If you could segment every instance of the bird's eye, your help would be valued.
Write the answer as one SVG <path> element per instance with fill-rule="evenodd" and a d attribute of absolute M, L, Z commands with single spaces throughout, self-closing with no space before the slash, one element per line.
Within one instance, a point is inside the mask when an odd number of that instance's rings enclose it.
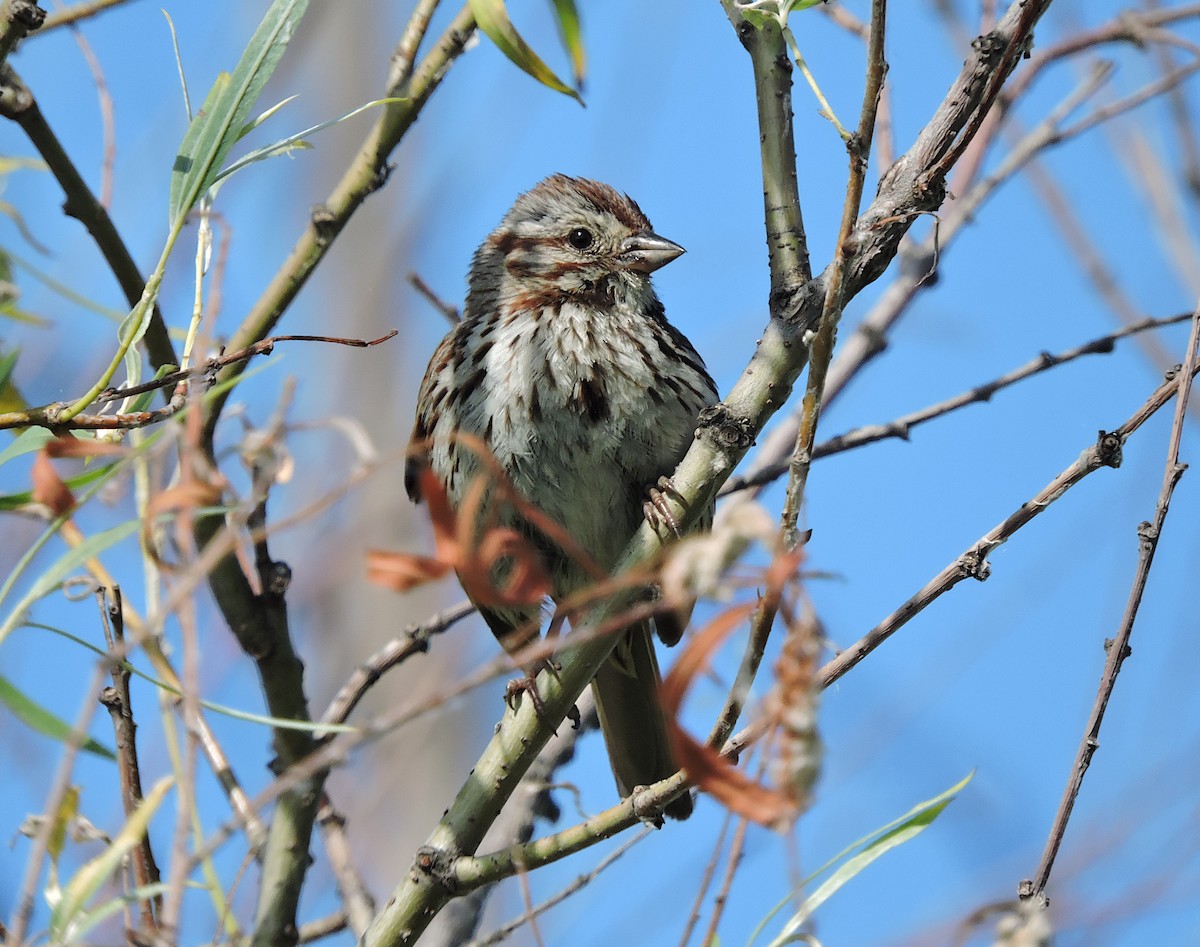
<path fill-rule="evenodd" d="M 569 232 L 567 239 L 569 243 L 575 248 L 579 250 L 585 250 L 591 246 L 593 242 L 593 236 L 591 232 L 584 228 L 576 228 Z"/>

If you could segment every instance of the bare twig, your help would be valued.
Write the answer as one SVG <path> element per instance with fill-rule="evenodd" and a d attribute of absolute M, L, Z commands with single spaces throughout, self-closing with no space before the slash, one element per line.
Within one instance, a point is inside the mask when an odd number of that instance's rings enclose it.
<path fill-rule="evenodd" d="M 320 718 L 322 723 L 331 724 L 344 723 L 367 692 L 386 672 L 402 663 L 414 654 L 427 652 L 432 637 L 445 631 L 475 610 L 470 602 L 464 601 L 440 613 L 423 623 L 409 627 L 399 636 L 386 644 L 362 664 L 342 687 Z"/>
<path fill-rule="evenodd" d="M 129 2 L 129 0 L 88 0 L 71 7 L 56 11 L 48 15 L 42 28 L 43 32 L 65 25 L 76 23 L 81 20 L 92 17 L 109 9 Z"/>
<path fill-rule="evenodd" d="M 47 13 L 37 4 L 36 0 L 0 0 L 0 68 L 21 39 L 42 27 Z"/>
<path fill-rule="evenodd" d="M 649 828 L 645 828 L 624 842 L 607 855 L 590 871 L 577 877 L 574 881 L 539 905 L 528 909 L 525 913 L 500 927 L 487 936 L 470 942 L 469 947 L 489 947 L 505 940 L 515 931 L 585 887 L 633 847 L 649 836 L 653 830 Z"/>
<path fill-rule="evenodd" d="M 338 910 L 318 920 L 306 923 L 300 926 L 298 933 L 297 942 L 301 944 L 312 943 L 348 929 L 349 925 L 349 918 L 347 912 L 343 910 Z"/>
<path fill-rule="evenodd" d="M 1060 473 L 1036 495 L 970 547 L 907 601 L 864 636 L 824 665 L 818 676 L 821 687 L 826 687 L 844 675 L 896 631 L 943 594 L 968 577 L 984 580 L 990 575 L 989 555 L 1088 475 L 1100 468 L 1120 466 L 1122 448 L 1127 439 L 1176 394 L 1182 381 L 1182 373 L 1175 373 L 1163 383 L 1131 417 L 1110 433 L 1101 431 L 1096 443 L 1084 450 L 1074 462 Z"/>
<path fill-rule="evenodd" d="M 427 32 L 432 16 L 441 0 L 419 0 L 392 55 L 387 87 L 389 96 L 396 94 L 411 77 L 419 46 Z"/>
<path fill-rule="evenodd" d="M 342 899 L 346 924 L 357 938 L 362 936 L 374 915 L 376 907 L 374 898 L 370 893 L 355 864 L 345 832 L 346 818 L 335 809 L 327 794 L 323 793 L 317 816 L 317 822 L 321 829 L 327 858 Z"/>
<path fill-rule="evenodd" d="M 1021 367 L 955 396 L 883 424 L 862 426 L 818 444 L 813 448 L 813 458 L 818 459 L 857 448 L 881 440 L 893 438 L 907 440 L 915 427 L 970 405 L 989 401 L 996 393 L 1021 381 L 1087 355 L 1112 353 L 1117 341 L 1129 336 L 1190 320 L 1192 313 L 1183 313 L 1157 319 L 1145 319 L 1087 343 L 1056 354 L 1044 352 Z M 721 492 L 725 495 L 772 482 L 791 468 L 788 462 L 761 469 L 752 475 L 731 478 Z"/>
<path fill-rule="evenodd" d="M 703 904 L 716 873 L 729 829 L 735 817 L 731 811 L 726 810 L 718 836 L 713 845 L 713 851 L 702 875 L 690 913 L 679 941 L 679 947 L 688 947 L 693 932 L 698 924 Z"/>
<path fill-rule="evenodd" d="M 363 202 L 386 183 L 389 173 L 388 157 L 420 114 L 456 59 L 462 54 L 475 31 L 475 21 L 469 5 L 463 6 L 410 76 L 399 88 L 389 89 L 389 96 L 401 100 L 385 106 L 337 186 L 317 209 L 293 249 L 229 342 L 236 349 L 247 347 L 269 335 L 289 305 L 304 286 L 344 228 Z M 227 396 L 223 395 L 213 400 L 206 426 L 206 440 L 210 443 Z M 239 362 L 222 368 L 222 380 L 231 379 L 245 369 Z M 422 3 L 417 12 L 428 9 L 429 3 Z"/>
<path fill-rule="evenodd" d="M 103 134 L 103 155 L 101 167 L 101 182 L 99 203 L 107 211 L 111 205 L 116 146 L 115 137 L 115 122 L 112 96 L 100 63 L 87 39 L 77 27 L 72 27 L 71 31 L 92 75 L 97 94 Z"/>
<path fill-rule="evenodd" d="M 441 299 L 416 272 L 411 272 L 408 278 L 410 284 L 445 317 L 452 324 L 456 324 L 460 319 L 460 313 L 457 307 L 450 304 Z"/>
<path fill-rule="evenodd" d="M 887 68 L 884 53 L 886 26 L 886 0 L 873 0 L 867 56 L 866 79 L 858 129 L 847 145 L 850 165 L 841 221 L 834 258 L 827 275 L 826 291 L 816 335 L 811 342 L 809 371 L 801 408 L 801 418 L 791 462 L 791 469 L 786 495 L 781 532 L 785 549 L 793 549 L 801 543 L 797 523 L 803 500 L 823 400 L 826 379 L 846 298 L 846 268 L 848 256 L 855 250 L 848 240 L 858 219 L 867 168 L 872 145 L 879 98 Z"/>
<path fill-rule="evenodd" d="M 143 801 L 142 788 L 129 683 L 130 673 L 122 658 L 111 661 L 112 686 L 101 691 L 100 701 L 108 710 L 113 723 L 123 806 L 128 820 Z M 119 586 L 113 586 L 109 592 L 99 587 L 96 592 L 106 643 L 111 654 L 124 647 L 124 610 Z M 133 854 L 134 884 L 140 888 L 159 883 L 160 877 L 148 834 L 144 834 Z M 158 929 L 156 914 L 162 910 L 162 896 L 158 894 L 149 898 L 139 899 L 142 928 L 146 934 L 153 935 Z M 111 604 L 107 599 L 111 593 Z"/>
<path fill-rule="evenodd" d="M 1123 663 L 1130 653 L 1129 642 L 1174 490 L 1187 467 L 1179 461 L 1179 451 L 1193 377 L 1197 370 L 1197 351 L 1200 346 L 1200 307 L 1194 316 L 1184 361 L 1173 376 L 1176 401 L 1174 419 L 1169 438 L 1164 474 L 1153 522 L 1143 522 L 1138 526 L 1139 556 L 1131 589 L 1117 634 L 1105 643 L 1107 655 L 1098 693 L 1082 738 L 1039 865 L 1032 881 L 1022 881 L 1017 891 L 1023 900 L 1042 898 L 1085 774 L 1099 745 L 1099 736 L 1105 713 Z"/>
<path fill-rule="evenodd" d="M 713 912 L 706 931 L 701 940 L 702 945 L 718 943 L 717 932 L 744 850 L 749 822 L 744 817 L 739 819 L 734 831 L 726 863 L 726 869 L 721 886 L 713 900 Z"/>
<path fill-rule="evenodd" d="M 96 399 L 99 404 L 118 401 L 135 395 L 174 386 L 181 386 L 191 379 L 213 376 L 222 367 L 263 355 L 270 355 L 276 343 L 284 341 L 301 341 L 320 342 L 359 347 L 374 346 L 391 339 L 398 333 L 396 329 L 373 340 L 307 335 L 281 335 L 262 340 L 235 352 L 213 357 L 202 364 L 185 370 L 171 372 L 139 385 L 105 389 Z M 57 421 L 60 412 L 69 405 L 66 401 L 16 412 L 0 413 L 0 429 L 37 425 L 56 430 L 128 429 L 145 427 L 173 416 L 187 404 L 186 387 L 178 387 L 165 407 L 160 409 L 116 415 L 77 415 L 65 423 Z"/>

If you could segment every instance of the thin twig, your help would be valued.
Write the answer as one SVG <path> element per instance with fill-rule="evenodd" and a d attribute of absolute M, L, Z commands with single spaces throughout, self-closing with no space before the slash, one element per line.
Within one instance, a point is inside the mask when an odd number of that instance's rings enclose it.
<path fill-rule="evenodd" d="M 328 343 L 359 347 L 373 346 L 389 340 L 397 334 L 397 329 L 373 340 L 309 335 L 281 335 L 268 338 L 235 352 L 213 357 L 202 364 L 188 369 L 172 372 L 138 385 L 105 389 L 96 399 L 97 403 L 108 403 L 151 391 L 177 386 L 198 377 L 213 377 L 220 368 L 258 356 L 271 354 L 276 343 L 286 341 L 303 341 Z M 38 425 L 55 430 L 140 428 L 168 419 L 187 405 L 186 389 L 178 388 L 164 408 L 154 410 L 113 415 L 77 415 L 64 424 L 55 420 L 68 403 L 60 402 L 16 412 L 0 413 L 0 429 Z"/>
<path fill-rule="evenodd" d="M 1101 431 L 1096 443 L 1084 450 L 1075 461 L 1061 472 L 1037 494 L 965 551 L 920 590 L 874 628 L 823 666 L 818 675 L 819 686 L 826 687 L 843 676 L 896 631 L 943 594 L 968 577 L 984 580 L 990 575 L 989 555 L 1087 476 L 1102 467 L 1119 467 L 1122 448 L 1127 439 L 1176 394 L 1182 381 L 1180 372 L 1167 379 L 1122 425 L 1110 432 Z"/>
<path fill-rule="evenodd" d="M 1129 643 L 1174 490 L 1187 467 L 1178 460 L 1186 413 L 1194 375 L 1198 369 L 1197 351 L 1200 346 L 1200 308 L 1196 309 L 1184 360 L 1174 377 L 1176 392 L 1175 413 L 1169 439 L 1163 479 L 1153 521 L 1138 525 L 1139 555 L 1131 589 L 1117 634 L 1105 643 L 1107 657 L 1101 677 L 1100 687 L 1077 751 L 1070 775 L 1052 825 L 1040 863 L 1032 881 L 1026 880 L 1019 885 L 1018 892 L 1023 900 L 1042 898 L 1085 774 L 1099 745 L 1099 736 L 1105 713 L 1123 663 L 1130 653 Z"/>
<path fill-rule="evenodd" d="M 111 669 L 112 687 L 106 688 L 100 693 L 100 701 L 108 710 L 113 723 L 122 801 L 127 819 L 131 818 L 143 799 L 143 794 L 136 740 L 136 730 L 129 687 L 130 671 L 123 660 L 112 660 Z M 96 593 L 106 643 L 111 654 L 124 646 L 124 613 L 120 586 L 113 586 L 110 591 L 100 586 Z M 136 887 L 143 888 L 161 881 L 148 832 L 133 851 L 133 868 Z M 162 909 L 161 893 L 149 898 L 139 899 L 142 929 L 148 936 L 158 931 L 157 915 Z"/>
<path fill-rule="evenodd" d="M 781 534 L 785 550 L 795 549 L 800 543 L 797 524 L 813 456 L 812 452 L 822 406 L 827 376 L 845 303 L 847 267 L 855 249 L 849 238 L 858 220 L 867 168 L 872 145 L 880 92 L 887 70 L 884 54 L 887 0 L 873 0 L 864 92 L 858 129 L 847 143 L 849 171 L 834 259 L 829 272 L 820 322 L 810 348 L 809 371 L 801 407 L 801 418 L 791 461 L 791 469 L 782 517 Z"/>
<path fill-rule="evenodd" d="M 441 0 L 419 0 L 392 55 L 387 85 L 389 95 L 395 95 L 411 77 L 419 46 L 427 32 L 431 19 Z"/>
<path fill-rule="evenodd" d="M 358 668 L 337 693 L 320 719 L 323 724 L 343 724 L 367 692 L 383 675 L 415 654 L 427 652 L 432 637 L 447 630 L 463 618 L 475 611 L 475 607 L 467 600 L 439 613 L 421 624 L 411 626 L 372 655 Z"/>
<path fill-rule="evenodd" d="M 48 15 L 42 29 L 43 33 L 60 26 L 76 23 L 81 20 L 92 17 L 109 9 L 129 2 L 129 0 L 87 0 L 74 6 L 56 11 Z"/>
<path fill-rule="evenodd" d="M 743 817 L 739 819 L 731 841 L 722 883 L 713 900 L 713 911 L 706 932 L 701 939 L 701 945 L 718 944 L 717 931 L 735 879 L 744 851 L 748 828 L 749 820 Z M 760 761 L 759 778 L 761 778 L 765 769 L 765 760 Z"/>
<path fill-rule="evenodd" d="M 36 0 L 0 0 L 0 68 L 20 40 L 43 26 L 47 13 L 37 4 Z"/>
<path fill-rule="evenodd" d="M 633 847 L 649 836 L 654 830 L 645 828 L 624 842 L 607 855 L 590 871 L 577 877 L 574 881 L 539 905 L 527 909 L 522 915 L 503 925 L 485 937 L 470 942 L 469 947 L 488 947 L 501 942 L 522 926 L 550 909 L 585 887 Z"/>
<path fill-rule="evenodd" d="M 1117 341 L 1136 334 L 1188 321 L 1192 318 L 1192 313 L 1181 313 L 1170 317 L 1145 319 L 1082 345 L 1055 354 L 1044 352 L 1023 366 L 953 397 L 910 413 L 887 423 L 861 426 L 816 445 L 813 450 L 814 460 L 851 450 L 877 441 L 894 438 L 908 440 L 915 427 L 973 404 L 988 402 L 998 392 L 1028 378 L 1088 355 L 1112 353 Z M 731 478 L 721 492 L 725 495 L 772 482 L 791 468 L 788 462 L 761 469 L 752 475 Z"/>
<path fill-rule="evenodd" d="M 308 281 L 345 226 L 370 195 L 385 184 L 390 173 L 388 158 L 420 115 L 429 100 L 475 33 L 475 21 L 469 3 L 460 9 L 405 83 L 389 93 L 400 101 L 385 106 L 340 181 L 313 214 L 310 222 L 282 265 L 231 338 L 231 345 L 238 349 L 249 346 L 269 335 L 292 301 Z M 229 391 L 213 400 L 206 426 L 206 438 L 210 443 Z M 230 380 L 245 369 L 241 363 L 222 368 L 222 380 Z"/>
<path fill-rule="evenodd" d="M 343 910 L 338 910 L 318 920 L 305 923 L 298 929 L 298 943 L 303 944 L 315 942 L 348 929 L 349 925 L 349 918 L 347 912 Z"/>
<path fill-rule="evenodd" d="M 345 833 L 346 819 L 333 805 L 326 793 L 323 793 L 317 816 L 317 822 L 321 829 L 326 855 L 342 899 L 346 924 L 357 938 L 361 937 L 375 914 L 376 907 L 375 902 L 357 868 Z"/>
<path fill-rule="evenodd" d="M 716 872 L 724 846 L 725 839 L 734 819 L 732 811 L 726 810 L 719 833 L 713 847 L 713 851 L 702 875 L 690 913 L 679 941 L 679 947 L 687 947 L 700 918 L 701 909 Z"/>
<path fill-rule="evenodd" d="M 461 316 L 458 308 L 441 299 L 416 272 L 410 272 L 408 279 L 409 283 L 428 301 L 453 325 L 460 321 Z"/>
<path fill-rule="evenodd" d="M 92 75 L 97 94 L 102 128 L 103 141 L 99 203 L 107 211 L 111 205 L 116 148 L 113 100 L 102 67 L 89 42 L 78 27 L 72 27 L 71 32 Z"/>

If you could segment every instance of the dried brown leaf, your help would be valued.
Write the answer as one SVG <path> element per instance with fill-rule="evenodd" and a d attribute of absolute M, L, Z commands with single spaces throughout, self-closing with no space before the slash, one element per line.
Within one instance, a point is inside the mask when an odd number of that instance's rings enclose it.
<path fill-rule="evenodd" d="M 32 485 L 32 496 L 35 502 L 45 505 L 55 517 L 67 514 L 75 507 L 76 501 L 71 491 L 54 468 L 50 460 L 49 447 L 56 442 L 51 441 L 36 454 L 31 471 Z"/>
<path fill-rule="evenodd" d="M 697 741 L 682 729 L 678 722 L 678 711 L 690 685 L 708 666 L 714 653 L 736 627 L 754 612 L 754 604 L 743 604 L 729 609 L 716 617 L 692 638 L 663 683 L 662 698 L 668 721 L 668 730 L 677 759 L 695 786 L 714 797 L 733 812 L 761 825 L 775 827 L 787 822 L 794 813 L 794 806 L 786 796 L 756 782 L 715 749 Z"/>

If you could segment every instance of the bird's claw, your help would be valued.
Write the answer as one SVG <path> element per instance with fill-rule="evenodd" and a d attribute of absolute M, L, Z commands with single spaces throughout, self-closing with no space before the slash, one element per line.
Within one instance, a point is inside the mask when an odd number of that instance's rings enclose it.
<path fill-rule="evenodd" d="M 528 693 L 533 704 L 535 712 L 539 718 L 544 716 L 545 706 L 538 689 L 536 679 L 541 670 L 546 670 L 557 679 L 561 668 L 554 661 L 546 660 L 529 669 L 524 676 L 510 680 L 506 686 L 504 699 L 511 711 L 516 712 L 522 694 Z M 579 712 L 575 710 L 576 718 Z"/>
<path fill-rule="evenodd" d="M 648 498 L 643 504 L 643 509 L 646 520 L 656 532 L 664 525 L 679 539 L 682 535 L 678 522 L 667 499 L 667 494 L 679 495 L 671 478 L 664 476 L 659 478 L 656 485 L 648 486 L 647 493 Z"/>

